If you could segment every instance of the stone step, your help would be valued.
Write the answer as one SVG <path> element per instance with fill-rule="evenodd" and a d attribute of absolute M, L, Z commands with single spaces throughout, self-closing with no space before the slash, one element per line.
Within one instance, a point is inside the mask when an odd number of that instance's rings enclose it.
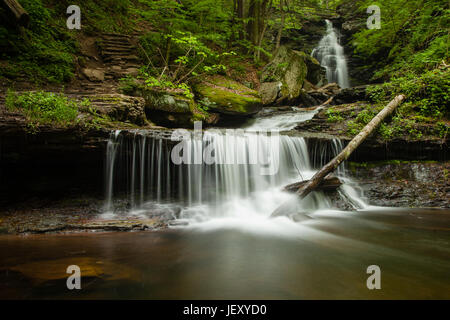
<path fill-rule="evenodd" d="M 131 53 L 133 53 L 137 51 L 133 48 L 129 48 L 125 49 L 121 48 L 106 48 L 102 50 L 102 55 L 114 55 L 121 54 L 128 55 Z"/>
<path fill-rule="evenodd" d="M 141 59 L 139 57 L 135 56 L 123 56 L 119 57 L 115 56 L 116 57 L 111 56 L 103 58 L 105 59 L 103 60 L 108 63 L 114 63 L 121 64 L 131 62 L 141 63 Z"/>
<path fill-rule="evenodd" d="M 134 45 L 129 42 L 116 43 L 112 43 L 108 42 L 109 43 L 103 43 L 102 46 L 104 48 L 118 48 L 125 49 L 130 47 L 134 47 Z"/>
<path fill-rule="evenodd" d="M 102 34 L 102 38 L 119 38 L 130 39 L 133 38 L 129 35 L 122 34 L 116 33 L 111 33 L 105 32 Z"/>
<path fill-rule="evenodd" d="M 125 49 L 130 47 L 134 47 L 134 45 L 129 42 L 111 42 L 107 41 L 109 42 L 103 42 L 102 45 L 103 48 L 121 48 Z"/>
<path fill-rule="evenodd" d="M 117 52 L 110 53 L 112 52 L 102 52 L 102 56 L 106 59 L 110 59 L 110 60 L 115 58 L 118 59 L 127 59 L 131 57 L 135 57 L 138 58 L 137 56 L 132 53 L 134 52 L 127 52 L 123 53 Z"/>

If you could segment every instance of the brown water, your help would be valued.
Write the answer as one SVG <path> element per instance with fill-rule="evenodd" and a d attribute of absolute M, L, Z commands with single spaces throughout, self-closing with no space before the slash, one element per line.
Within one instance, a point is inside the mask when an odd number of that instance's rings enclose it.
<path fill-rule="evenodd" d="M 101 233 L 58 235 L 0 236 L 0 298 L 7 299 L 53 298 L 64 299 L 82 298 L 91 299 L 346 299 L 450 299 L 450 210 L 395 210 L 383 211 L 370 211 L 316 214 L 311 220 L 296 225 L 285 234 L 279 228 L 272 232 L 234 227 L 173 230 L 153 233 Z M 69 291 L 66 287 L 66 267 L 78 263 L 82 272 L 82 291 Z M 372 264 L 381 267 L 381 290 L 369 291 L 366 286 L 366 268 Z"/>

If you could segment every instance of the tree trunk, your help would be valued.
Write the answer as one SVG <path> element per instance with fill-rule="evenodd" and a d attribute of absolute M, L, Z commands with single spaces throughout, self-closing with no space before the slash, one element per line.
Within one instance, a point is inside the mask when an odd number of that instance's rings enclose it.
<path fill-rule="evenodd" d="M 347 146 L 342 152 L 327 164 L 319 171 L 314 175 L 312 179 L 301 185 L 297 192 L 298 196 L 302 199 L 306 197 L 309 193 L 313 191 L 321 184 L 325 177 L 336 169 L 339 165 L 350 157 L 350 156 L 361 144 L 381 123 L 387 116 L 391 115 L 398 106 L 402 103 L 405 98 L 405 95 L 399 95 L 390 102 L 378 115 L 374 117 L 370 123 L 365 126 L 362 130 Z M 273 217 L 282 215 L 284 208 L 283 206 L 277 209 L 272 215 Z"/>
<path fill-rule="evenodd" d="M 337 177 L 333 176 L 327 176 L 323 181 L 318 188 L 319 190 L 324 191 L 333 191 L 335 190 L 342 185 L 342 184 L 341 180 Z M 284 191 L 288 192 L 295 193 L 307 183 L 309 182 L 307 181 L 303 181 L 297 183 L 291 184 L 285 187 Z"/>
<path fill-rule="evenodd" d="M 29 22 L 30 18 L 29 15 L 23 8 L 16 0 L 0 0 L 0 4 L 1 6 L 7 13 L 18 25 L 23 26 L 27 26 Z"/>
<path fill-rule="evenodd" d="M 275 51 L 280 48 L 282 33 L 284 28 L 285 22 L 285 17 L 284 4 L 284 0 L 280 0 L 280 4 L 281 20 L 280 28 L 279 28 L 277 36 L 276 43 Z"/>
<path fill-rule="evenodd" d="M 239 22 L 240 22 L 241 26 L 239 29 L 239 38 L 240 40 L 244 40 L 245 38 L 245 25 L 244 21 L 245 17 L 245 4 L 244 0 L 237 0 L 237 14 Z"/>

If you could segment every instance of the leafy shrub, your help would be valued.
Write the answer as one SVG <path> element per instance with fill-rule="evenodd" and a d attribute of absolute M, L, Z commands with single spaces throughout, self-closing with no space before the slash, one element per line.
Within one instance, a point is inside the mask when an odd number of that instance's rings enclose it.
<path fill-rule="evenodd" d="M 6 107 L 11 110 L 21 111 L 27 118 L 33 122 L 42 123 L 47 123 L 66 124 L 74 122 L 78 113 L 78 105 L 77 101 L 70 99 L 63 95 L 54 93 L 39 91 L 41 92 L 29 92 L 21 94 L 8 90 L 6 98 Z M 88 102 L 84 101 L 80 104 L 87 106 Z"/>
<path fill-rule="evenodd" d="M 332 108 L 329 108 L 325 113 L 327 117 L 327 121 L 330 122 L 339 122 L 344 120 L 344 118 L 342 116 L 341 112 L 336 110 Z"/>
<path fill-rule="evenodd" d="M 448 69 L 443 69 L 438 68 L 426 72 L 419 77 L 412 74 L 402 77 L 393 78 L 391 82 L 384 83 L 383 85 L 372 86 L 367 89 L 368 96 L 376 103 L 384 103 L 399 94 L 405 94 L 409 102 L 419 111 L 420 115 L 427 117 L 428 116 L 439 118 L 449 115 L 450 95 L 450 73 Z"/>

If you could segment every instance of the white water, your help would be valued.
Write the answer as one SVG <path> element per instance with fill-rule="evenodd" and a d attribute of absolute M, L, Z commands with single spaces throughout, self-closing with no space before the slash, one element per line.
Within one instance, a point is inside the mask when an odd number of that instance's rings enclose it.
<path fill-rule="evenodd" d="M 319 46 L 312 51 L 312 56 L 317 59 L 326 70 L 327 79 L 329 83 L 337 82 L 341 88 L 346 88 L 350 87 L 347 64 L 346 58 L 344 54 L 344 48 L 340 45 L 337 31 L 335 30 L 331 21 L 326 20 L 327 29 L 326 34 L 320 41 Z"/>
<path fill-rule="evenodd" d="M 245 128 L 245 130 L 250 131 L 272 130 L 285 131 L 289 131 L 295 128 L 299 123 L 307 121 L 312 119 L 318 112 L 319 108 L 315 110 L 311 111 L 304 111 L 301 109 L 293 107 L 293 113 L 284 113 L 272 116 L 261 117 L 256 119 L 253 123 Z"/>
<path fill-rule="evenodd" d="M 115 209 L 118 214 L 124 214 L 114 206 L 114 198 L 126 198 L 130 207 L 128 214 L 147 216 L 155 211 L 167 213 L 184 223 L 207 230 L 213 230 L 220 227 L 243 228 L 258 226 L 262 229 L 271 229 L 275 222 L 277 230 L 288 223 L 287 218 L 268 219 L 273 211 L 281 204 L 297 198 L 280 190 L 288 184 L 311 178 L 319 167 L 343 149 L 339 139 L 325 147 L 317 147 L 310 156 L 305 138 L 279 135 L 275 132 L 267 135 L 258 134 L 255 130 L 264 128 L 293 128 L 298 122 L 313 116 L 314 112 L 299 113 L 288 116 L 277 116 L 258 121 L 252 126 L 233 134 L 227 134 L 223 131 L 209 130 L 202 135 L 183 142 L 188 158 L 193 164 L 174 165 L 170 156 L 173 145 L 166 140 L 152 136 L 147 132 L 136 132 L 130 139 L 117 132 L 112 133 L 108 146 L 106 184 L 107 196 L 106 217 L 111 217 Z M 333 205 L 327 197 L 318 191 L 297 204 L 297 212 L 311 212 L 329 209 Z M 345 170 L 341 167 L 337 173 L 347 184 L 339 191 L 357 208 L 366 207 L 351 186 L 351 181 L 345 177 Z M 207 150 L 212 150 L 216 163 L 201 163 Z M 273 175 L 260 174 L 274 168 L 278 168 Z M 119 185 L 125 186 L 122 191 L 118 190 Z M 295 123 L 291 119 L 298 119 Z"/>

